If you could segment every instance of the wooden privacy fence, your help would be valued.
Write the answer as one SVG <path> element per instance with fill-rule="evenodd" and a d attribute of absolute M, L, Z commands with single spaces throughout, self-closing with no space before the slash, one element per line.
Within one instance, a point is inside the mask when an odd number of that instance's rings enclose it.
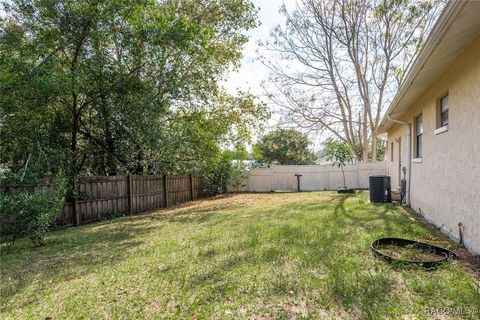
<path fill-rule="evenodd" d="M 136 213 L 187 202 L 203 197 L 205 186 L 205 180 L 203 176 L 185 175 L 150 175 L 146 176 L 138 175 L 131 175 L 127 176 L 93 176 L 80 178 L 76 185 L 77 199 L 73 202 L 66 202 L 62 211 L 56 220 L 58 226 L 78 225 L 99 220 L 110 215 L 119 215 Z M 32 187 L 31 191 L 49 189 L 49 184 Z"/>
<path fill-rule="evenodd" d="M 246 171 L 242 181 L 238 183 L 239 187 L 235 188 L 229 187 L 230 191 L 264 192 L 279 191 L 293 191 L 297 190 L 299 181 L 301 191 L 335 190 L 343 186 L 343 177 L 341 168 L 332 166 L 328 165 L 280 165 L 267 168 L 257 168 Z M 368 188 L 369 176 L 374 175 L 383 175 L 387 174 L 386 162 L 376 162 L 374 163 L 359 163 L 346 165 L 344 169 L 346 182 L 347 187 L 364 189 Z M 299 178 L 300 181 L 297 180 L 297 174 Z"/>

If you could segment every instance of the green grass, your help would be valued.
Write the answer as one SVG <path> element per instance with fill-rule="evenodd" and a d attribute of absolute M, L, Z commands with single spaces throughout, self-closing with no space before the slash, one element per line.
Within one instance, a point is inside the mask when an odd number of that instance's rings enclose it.
<path fill-rule="evenodd" d="M 179 207 L 51 233 L 47 238 L 45 246 L 37 249 L 30 248 L 28 242 L 21 242 L 10 248 L 1 248 L 1 317 L 7 319 L 57 319 L 78 318 L 101 319 L 150 319 L 163 318 L 202 319 L 206 318 L 237 319 L 290 319 L 294 318 L 325 319 L 428 319 L 432 317 L 424 309 L 433 307 L 480 308 L 480 295 L 473 283 L 473 278 L 464 271 L 460 263 L 452 262 L 435 271 L 392 266 L 372 255 L 368 244 L 380 236 L 396 236 L 417 239 L 432 243 L 445 243 L 399 206 L 367 204 L 365 192 L 351 196 L 327 192 L 314 193 L 246 194 L 195 202 Z M 450 315 L 443 318 L 468 318 L 468 315 Z"/>

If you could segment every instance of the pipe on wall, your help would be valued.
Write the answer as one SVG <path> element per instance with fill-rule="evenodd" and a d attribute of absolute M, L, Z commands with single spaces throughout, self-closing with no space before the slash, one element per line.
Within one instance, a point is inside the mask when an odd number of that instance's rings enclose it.
<path fill-rule="evenodd" d="M 402 124 L 407 126 L 407 140 L 408 154 L 407 169 L 408 173 L 405 204 L 410 207 L 410 192 L 411 170 L 411 165 L 412 161 L 411 152 L 411 134 L 412 126 L 410 122 L 394 119 L 389 115 L 387 115 L 387 119 L 392 122 Z"/>

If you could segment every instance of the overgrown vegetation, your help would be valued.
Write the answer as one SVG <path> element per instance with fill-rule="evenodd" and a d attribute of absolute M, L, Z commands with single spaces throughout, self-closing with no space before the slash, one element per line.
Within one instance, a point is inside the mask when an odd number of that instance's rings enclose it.
<path fill-rule="evenodd" d="M 244 33 L 257 25 L 256 10 L 248 0 L 192 1 L 73 1 L 67 0 L 49 1 L 13 0 L 1 2 L 4 14 L 0 17 L 0 67 L 1 167 L 17 173 L 46 158 L 52 171 L 64 171 L 69 178 L 70 196 L 75 179 L 81 175 L 101 175 L 205 172 L 212 161 L 220 161 L 222 148 L 244 144 L 249 141 L 251 129 L 260 124 L 268 115 L 265 106 L 248 93 L 227 94 L 218 84 L 226 72 L 239 65 L 242 47 L 248 39 Z"/>
<path fill-rule="evenodd" d="M 210 163 L 209 169 L 206 174 L 207 186 L 207 192 L 209 196 L 217 195 L 226 193 L 228 190 L 228 186 L 229 184 L 237 182 L 245 169 L 243 165 L 234 161 L 233 157 L 231 152 L 223 152 L 219 158 L 214 162 Z"/>
<path fill-rule="evenodd" d="M 49 228 L 62 210 L 65 201 L 66 191 L 66 178 L 60 173 L 54 179 L 47 189 L 36 188 L 31 185 L 22 185 L 23 181 L 19 181 L 15 186 L 14 192 L 10 193 L 1 192 L 0 197 L 0 243 L 13 243 L 17 240 L 26 237 L 30 239 L 34 246 L 38 246 L 42 245 Z"/>
<path fill-rule="evenodd" d="M 461 260 L 445 264 L 434 272 L 414 268 L 394 267 L 373 255 L 369 247 L 372 240 L 386 236 L 411 238 L 457 250 L 457 245 L 436 236 L 399 206 L 367 204 L 367 193 L 346 196 L 331 192 L 245 194 L 200 201 L 150 214 L 125 218 L 50 233 L 45 240 L 48 245 L 34 250 L 20 241 L 11 252 L 1 251 L 0 311 L 3 319 L 51 318 L 56 319 L 80 318 L 101 319 L 107 318 L 224 319 L 407 319 L 427 320 L 437 316 L 429 313 L 432 308 L 461 308 L 466 311 L 480 308 L 480 292 L 471 276 L 464 271 Z M 441 319 L 478 319 L 478 314 L 444 314 Z"/>
<path fill-rule="evenodd" d="M 291 129 L 277 129 L 264 135 L 257 144 L 254 145 L 254 159 L 269 163 L 277 163 L 281 165 L 292 165 L 313 164 L 317 157 L 314 153 L 309 150 L 310 142 L 307 135 L 299 131 Z"/>
<path fill-rule="evenodd" d="M 256 10 L 248 0 L 190 1 L 129 1 L 13 0 L 0 2 L 0 37 L 0 177 L 2 185 L 20 182 L 20 189 L 45 183 L 62 173 L 67 177 L 66 199 L 71 201 L 76 197 L 75 186 L 81 175 L 103 175 L 196 173 L 208 175 L 211 194 L 223 192 L 231 170 L 223 150 L 227 148 L 242 148 L 249 142 L 252 129 L 257 128 L 268 116 L 266 106 L 249 93 L 228 94 L 218 85 L 225 73 L 239 65 L 242 47 L 248 39 L 244 33 L 257 25 Z M 55 186 L 51 193 L 31 192 L 10 195 L 1 190 L 2 218 L 2 241 L 29 235 L 38 245 L 57 210 L 62 188 Z M 15 176 L 22 179 L 9 179 Z"/>

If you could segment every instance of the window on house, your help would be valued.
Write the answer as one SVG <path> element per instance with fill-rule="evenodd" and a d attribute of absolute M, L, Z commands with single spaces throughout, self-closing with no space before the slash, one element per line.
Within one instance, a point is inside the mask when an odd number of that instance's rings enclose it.
<path fill-rule="evenodd" d="M 449 98 L 448 94 L 447 94 L 440 99 L 439 112 L 439 127 L 443 127 L 447 125 L 448 125 L 448 120 L 449 102 Z"/>
<path fill-rule="evenodd" d="M 415 157 L 418 158 L 422 158 L 423 156 L 423 116 L 422 114 L 415 118 L 415 136 L 416 140 L 415 141 Z"/>
<path fill-rule="evenodd" d="M 394 150 L 393 152 L 394 144 L 395 143 L 391 142 L 390 149 L 390 161 L 393 162 Z"/>

